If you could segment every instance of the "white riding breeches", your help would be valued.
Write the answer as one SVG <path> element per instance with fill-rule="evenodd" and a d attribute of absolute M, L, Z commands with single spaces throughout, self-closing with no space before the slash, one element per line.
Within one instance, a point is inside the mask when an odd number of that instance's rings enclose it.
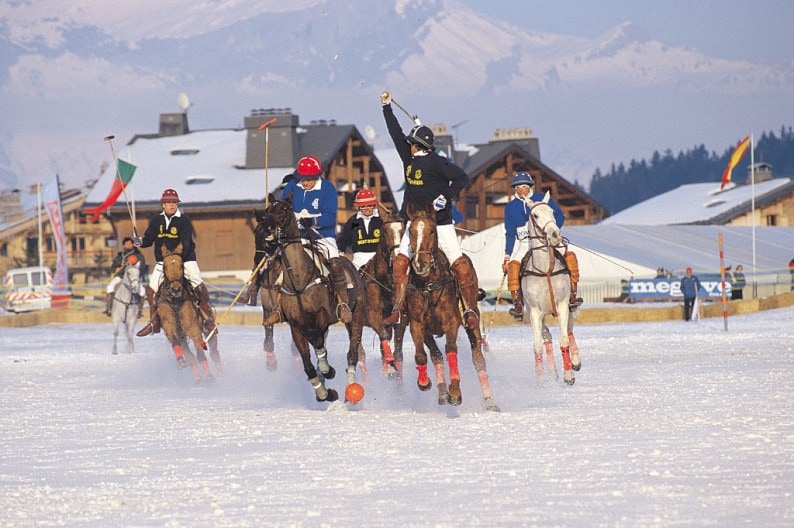
<path fill-rule="evenodd" d="M 518 239 L 514 245 L 513 253 L 511 253 L 510 260 L 514 260 L 520 262 L 524 256 L 530 249 L 529 245 L 529 241 L 528 237 L 523 239 Z"/>
<path fill-rule="evenodd" d="M 335 239 L 330 237 L 316 239 L 315 243 L 324 254 L 327 259 L 335 258 L 339 257 L 339 251 Z M 309 239 L 302 238 L 302 242 L 304 246 L 308 246 L 312 243 Z"/>
<path fill-rule="evenodd" d="M 188 261 L 183 263 L 184 276 L 185 276 L 194 288 L 203 283 L 200 270 L 196 261 Z M 149 278 L 149 287 L 156 292 L 158 289 L 163 277 L 163 262 L 157 262 Z"/>
<path fill-rule="evenodd" d="M 436 226 L 437 237 L 439 247 L 443 252 L 451 265 L 463 255 L 456 234 L 454 225 L 450 224 L 446 225 Z M 409 220 L 406 224 L 405 230 L 399 248 L 399 252 L 410 259 L 413 255 L 410 246 L 410 239 L 409 230 L 411 222 Z"/>
<path fill-rule="evenodd" d="M 357 252 L 353 254 L 352 262 L 358 270 L 373 258 L 376 252 Z"/>

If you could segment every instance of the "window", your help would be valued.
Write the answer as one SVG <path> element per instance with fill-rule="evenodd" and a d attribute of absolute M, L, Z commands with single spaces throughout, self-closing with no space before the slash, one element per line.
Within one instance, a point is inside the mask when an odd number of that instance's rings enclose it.
<path fill-rule="evenodd" d="M 71 248 L 73 252 L 80 251 L 85 251 L 85 237 L 72 237 L 71 242 Z"/>
<path fill-rule="evenodd" d="M 769 226 L 774 226 L 778 225 L 777 220 L 777 215 L 771 214 L 773 215 L 767 215 L 766 218 L 766 225 Z"/>

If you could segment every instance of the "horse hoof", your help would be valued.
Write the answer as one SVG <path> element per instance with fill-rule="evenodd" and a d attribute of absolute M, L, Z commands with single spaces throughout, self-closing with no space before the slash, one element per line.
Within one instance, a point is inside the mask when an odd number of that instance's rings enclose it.
<path fill-rule="evenodd" d="M 215 386 L 216 382 L 215 378 L 211 375 L 208 375 L 205 380 L 205 382 L 204 382 L 206 387 L 210 387 Z"/>
<path fill-rule="evenodd" d="M 490 397 L 485 400 L 486 408 L 487 411 L 500 412 L 501 412 L 501 410 L 499 406 L 494 402 L 492 397 Z"/>
<path fill-rule="evenodd" d="M 575 383 L 575 378 L 572 377 L 571 379 L 567 379 L 564 381 L 566 386 L 573 386 Z"/>
<path fill-rule="evenodd" d="M 268 361 L 266 364 L 266 370 L 271 371 L 276 371 L 278 367 L 278 365 L 276 361 Z"/>
<path fill-rule="evenodd" d="M 432 387 L 432 381 L 428 381 L 428 383 L 427 385 L 423 385 L 418 381 L 417 380 L 417 385 L 420 391 L 427 391 L 431 389 Z"/>
<path fill-rule="evenodd" d="M 181 357 L 176 360 L 177 362 L 177 366 L 178 370 L 180 370 L 185 368 L 188 366 L 186 360 L 183 358 L 185 357 Z"/>
<path fill-rule="evenodd" d="M 328 372 L 324 372 L 320 371 L 320 372 L 324 378 L 329 380 L 335 378 L 336 372 L 334 368 L 330 366 Z"/>
<path fill-rule="evenodd" d="M 582 366 L 581 361 L 578 357 L 574 358 L 572 356 L 572 370 L 577 372 L 580 371 L 581 367 Z M 576 361 L 573 360 L 575 359 Z"/>
<path fill-rule="evenodd" d="M 320 400 L 318 397 L 318 401 L 322 401 L 331 402 L 337 401 L 339 398 L 337 391 L 333 389 L 327 389 L 327 395 L 325 399 L 326 400 Z"/>

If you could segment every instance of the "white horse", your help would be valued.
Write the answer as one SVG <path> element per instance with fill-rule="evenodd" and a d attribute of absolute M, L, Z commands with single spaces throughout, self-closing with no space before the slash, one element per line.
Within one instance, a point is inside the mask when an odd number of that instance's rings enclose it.
<path fill-rule="evenodd" d="M 114 327 L 114 341 L 112 354 L 118 354 L 117 343 L 119 332 L 119 328 L 122 324 L 126 333 L 127 343 L 125 353 L 134 353 L 134 345 L 133 341 L 134 329 L 137 320 L 139 309 L 140 279 L 141 275 L 140 262 L 136 262 L 133 266 L 128 263 L 125 267 L 122 276 L 122 281 L 117 288 L 114 294 L 113 303 L 111 311 L 112 320 Z"/>
<path fill-rule="evenodd" d="M 573 320 L 569 310 L 570 276 L 562 258 L 555 256 L 554 249 L 563 245 L 563 239 L 554 217 L 553 209 L 548 205 L 549 193 L 547 192 L 542 201 L 533 203 L 530 207 L 530 216 L 528 222 L 528 230 L 530 238 L 530 250 L 523 269 L 521 282 L 525 305 L 529 313 L 534 340 L 535 371 L 540 380 L 543 375 L 543 350 L 547 351 L 547 362 L 546 369 L 557 377 L 557 371 L 553 356 L 551 334 L 544 322 L 547 315 L 556 316 L 559 324 L 560 343 L 563 365 L 563 379 L 566 384 L 573 385 L 575 381 L 573 370 L 579 370 L 581 365 L 572 330 Z"/>

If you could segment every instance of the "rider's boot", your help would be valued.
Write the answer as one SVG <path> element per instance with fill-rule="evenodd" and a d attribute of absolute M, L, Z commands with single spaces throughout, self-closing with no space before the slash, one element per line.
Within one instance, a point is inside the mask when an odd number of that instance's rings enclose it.
<path fill-rule="evenodd" d="M 194 288 L 203 320 L 203 331 L 208 334 L 215 329 L 214 313 L 210 303 L 209 294 L 206 286 L 203 282 Z"/>
<path fill-rule="evenodd" d="M 523 299 L 520 284 L 520 276 L 521 266 L 519 262 L 512 259 L 508 264 L 507 276 L 508 278 L 508 286 L 514 306 L 509 309 L 509 313 L 515 320 L 519 322 L 523 321 L 523 313 L 524 309 L 523 304 Z"/>
<path fill-rule="evenodd" d="M 571 290 L 569 302 L 569 307 L 571 311 L 576 310 L 583 303 L 583 299 L 577 293 L 579 278 L 579 273 L 578 260 L 575 254 L 571 251 L 567 251 L 564 257 L 566 265 L 570 273 Z"/>
<path fill-rule="evenodd" d="M 239 302 L 253 306 L 257 306 L 258 293 L 260 288 L 259 281 L 259 276 L 257 275 L 250 284 L 243 294 L 238 298 Z"/>
<path fill-rule="evenodd" d="M 153 333 L 159 333 L 160 329 L 160 324 L 159 317 L 157 313 L 156 305 L 154 301 L 155 293 L 153 289 L 147 285 L 145 288 L 147 301 L 148 301 L 150 309 L 150 320 L 136 335 L 140 337 L 148 336 Z"/>
<path fill-rule="evenodd" d="M 137 317 L 139 320 L 142 316 L 143 312 L 144 301 L 145 297 L 143 296 L 138 296 L 138 310 Z"/>
<path fill-rule="evenodd" d="M 334 291 L 338 301 L 337 310 L 339 320 L 346 325 L 352 323 L 352 313 L 349 304 L 349 299 L 347 285 L 347 279 L 345 275 L 344 269 L 338 257 L 329 259 L 329 269 L 331 276 Z"/>
<path fill-rule="evenodd" d="M 394 290 L 392 299 L 393 303 L 392 313 L 383 320 L 384 325 L 394 325 L 401 323 L 402 313 L 405 308 L 405 298 L 407 287 L 410 261 L 408 257 L 402 254 L 398 254 L 393 261 L 392 277 Z"/>
<path fill-rule="evenodd" d="M 459 257 L 451 266 L 453 273 L 457 280 L 464 309 L 463 317 L 465 326 L 471 330 L 477 328 L 479 317 L 479 313 L 477 309 L 478 286 L 477 277 L 469 259 L 465 257 Z"/>
<path fill-rule="evenodd" d="M 106 293 L 105 305 L 105 309 L 103 313 L 108 316 L 112 316 L 112 308 L 114 296 L 114 293 Z"/>

